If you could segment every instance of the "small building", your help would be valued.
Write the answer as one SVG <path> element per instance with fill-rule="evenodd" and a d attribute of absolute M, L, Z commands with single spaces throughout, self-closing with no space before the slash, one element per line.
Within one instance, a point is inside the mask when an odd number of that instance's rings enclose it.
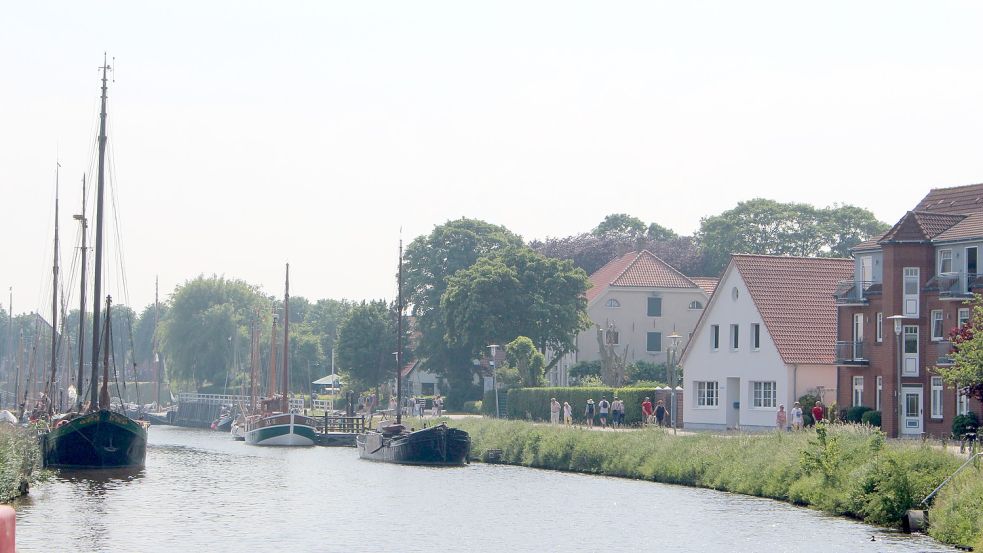
<path fill-rule="evenodd" d="M 823 402 L 834 401 L 836 396 L 836 367 L 833 349 L 836 340 L 837 314 L 833 294 L 838 282 L 853 273 L 853 261 L 846 259 L 751 255 L 733 255 L 681 358 L 685 395 L 683 415 L 685 429 L 774 429 L 779 405 L 785 405 L 787 412 L 797 398 L 808 393 L 817 393 Z"/>
<path fill-rule="evenodd" d="M 428 371 L 421 366 L 422 360 L 416 360 L 403 366 L 400 372 L 401 377 L 403 380 L 403 397 L 414 397 L 443 395 L 440 386 L 440 377 L 434 373 Z"/>

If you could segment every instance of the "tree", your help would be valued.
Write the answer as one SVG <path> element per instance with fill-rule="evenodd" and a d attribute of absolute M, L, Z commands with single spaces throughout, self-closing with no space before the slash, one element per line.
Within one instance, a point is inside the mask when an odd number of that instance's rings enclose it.
<path fill-rule="evenodd" d="M 628 252 L 647 250 L 687 275 L 693 276 L 710 275 L 704 268 L 703 258 L 692 237 L 656 238 L 645 236 L 630 237 L 614 234 L 599 236 L 589 233 L 530 242 L 529 247 L 540 254 L 553 258 L 569 260 L 588 274 L 592 274 L 612 260 Z"/>
<path fill-rule="evenodd" d="M 953 365 L 935 367 L 933 371 L 941 376 L 946 383 L 955 388 L 963 395 L 967 395 L 983 402 L 983 333 L 974 332 L 976 328 L 983 328 L 983 296 L 976 294 L 974 300 L 971 318 L 960 327 L 952 330 L 948 336 L 953 345 Z"/>
<path fill-rule="evenodd" d="M 517 369 L 521 385 L 525 387 L 535 387 L 544 385 L 545 357 L 536 348 L 532 340 L 524 336 L 520 336 L 506 345 L 507 362 Z"/>
<path fill-rule="evenodd" d="M 446 341 L 454 347 L 462 347 L 473 356 L 480 355 L 487 344 L 509 342 L 520 336 L 527 336 L 541 352 L 550 350 L 555 354 L 547 370 L 557 363 L 562 355 L 573 350 L 575 335 L 588 326 L 585 294 L 589 284 L 586 274 L 568 261 L 550 259 L 524 247 L 508 249 L 480 259 L 471 268 L 460 271 L 450 278 L 441 305 L 445 315 Z"/>
<path fill-rule="evenodd" d="M 646 225 L 639 219 L 624 213 L 618 213 L 606 216 L 599 225 L 592 230 L 592 234 L 596 236 L 612 235 L 616 235 L 634 238 L 643 235 L 646 231 Z"/>
<path fill-rule="evenodd" d="M 340 325 L 347 317 L 353 306 L 352 302 L 345 300 L 321 299 L 311 305 L 306 321 L 315 335 L 319 338 L 321 351 L 326 361 L 325 369 L 330 367 L 330 362 L 335 345 Z M 322 377 L 325 372 L 322 370 Z"/>
<path fill-rule="evenodd" d="M 348 378 L 349 386 L 357 390 L 376 389 L 384 381 L 395 374 L 395 360 L 392 354 L 396 347 L 395 333 L 390 332 L 391 328 L 387 321 L 389 313 L 386 303 L 382 301 L 363 302 L 352 307 L 347 319 L 341 325 L 338 332 L 337 361 L 343 374 Z"/>
<path fill-rule="evenodd" d="M 851 247 L 860 241 L 868 239 L 885 230 L 888 226 L 876 220 L 869 211 L 851 206 L 843 205 L 820 209 L 802 203 L 783 203 L 759 198 L 739 203 L 736 207 L 719 215 L 703 218 L 696 238 L 706 261 L 705 270 L 712 274 L 719 274 L 729 261 L 731 254 L 740 253 L 803 256 L 822 256 L 847 255 Z"/>
<path fill-rule="evenodd" d="M 674 240 L 680 237 L 674 232 L 674 231 L 657 223 L 653 222 L 647 227 L 646 236 L 649 240 L 662 241 Z"/>
<path fill-rule="evenodd" d="M 419 336 L 416 354 L 426 368 L 446 378 L 449 384 L 448 407 L 454 407 L 481 394 L 480 389 L 472 385 L 474 370 L 471 350 L 463 346 L 452 346 L 445 341 L 446 331 L 444 314 L 441 308 L 441 298 L 447 289 L 448 279 L 458 271 L 471 267 L 480 257 L 505 248 L 521 246 L 522 239 L 504 227 L 473 219 L 461 218 L 438 226 L 428 235 L 416 237 L 405 250 L 404 285 Z"/>

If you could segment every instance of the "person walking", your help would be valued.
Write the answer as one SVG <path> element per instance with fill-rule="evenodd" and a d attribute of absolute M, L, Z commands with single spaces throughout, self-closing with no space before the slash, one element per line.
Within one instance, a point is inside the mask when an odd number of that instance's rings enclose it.
<path fill-rule="evenodd" d="M 620 400 L 618 396 L 615 396 L 612 402 L 611 410 L 612 418 L 612 425 L 619 428 L 623 420 L 624 414 L 624 404 L 622 400 Z"/>
<path fill-rule="evenodd" d="M 599 417 L 602 429 L 607 427 L 607 420 L 610 407 L 610 403 L 606 399 L 605 397 L 602 397 L 602 400 L 598 403 Z"/>
<path fill-rule="evenodd" d="M 658 400 L 657 405 L 655 409 L 655 416 L 658 426 L 662 427 L 665 423 L 665 419 L 667 414 L 667 410 L 664 404 L 663 400 Z"/>
<path fill-rule="evenodd" d="M 561 407 L 560 404 L 555 397 L 551 399 L 550 410 L 551 424 L 555 425 L 559 424 L 560 411 Z"/>
<path fill-rule="evenodd" d="M 563 410 L 564 424 L 569 427 L 572 423 L 572 409 L 568 401 L 564 401 L 563 406 Z"/>
<path fill-rule="evenodd" d="M 811 411 L 814 419 L 817 424 L 824 419 L 824 408 L 821 401 L 817 401 Z"/>
<path fill-rule="evenodd" d="M 595 405 L 593 399 L 589 398 L 586 405 L 585 410 L 585 414 L 586 424 L 588 428 L 592 428 L 595 411 Z"/>
<path fill-rule="evenodd" d="M 645 397 L 641 405 L 642 411 L 642 421 L 643 425 L 652 424 L 653 406 L 651 402 L 649 397 Z"/>
<path fill-rule="evenodd" d="M 801 430 L 803 426 L 803 414 L 801 406 L 799 402 L 795 402 L 791 411 L 792 420 L 791 424 L 792 430 Z"/>
<path fill-rule="evenodd" d="M 787 420 L 787 416 L 784 405 L 780 403 L 778 411 L 776 415 L 776 426 L 779 431 L 783 431 L 786 430 Z"/>

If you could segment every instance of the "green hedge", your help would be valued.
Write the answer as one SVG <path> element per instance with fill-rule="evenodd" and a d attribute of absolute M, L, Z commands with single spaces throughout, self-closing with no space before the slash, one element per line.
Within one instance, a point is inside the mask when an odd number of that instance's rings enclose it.
<path fill-rule="evenodd" d="M 572 387 L 546 387 L 544 388 L 521 388 L 508 390 L 508 417 L 514 419 L 528 419 L 547 422 L 550 418 L 550 401 L 554 396 L 561 404 L 566 401 L 571 405 L 574 422 L 581 423 L 585 421 L 584 411 L 588 399 L 593 399 L 596 406 L 604 397 L 611 403 L 615 394 L 625 403 L 625 425 L 639 424 L 642 420 L 641 405 L 645 397 L 649 397 L 655 406 L 657 399 L 664 399 L 666 408 L 670 407 L 670 391 L 650 388 L 616 388 L 600 387 L 596 388 Z M 598 413 L 595 407 L 595 419 Z"/>
<path fill-rule="evenodd" d="M 882 423 L 882 413 L 879 411 L 870 410 L 863 413 L 861 419 L 862 423 L 877 427 L 880 427 Z"/>

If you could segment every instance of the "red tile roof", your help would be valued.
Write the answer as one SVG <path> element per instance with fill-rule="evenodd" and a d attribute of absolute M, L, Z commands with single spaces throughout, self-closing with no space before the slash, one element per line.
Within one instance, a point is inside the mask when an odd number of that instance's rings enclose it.
<path fill-rule="evenodd" d="M 836 336 L 836 308 L 833 295 L 837 282 L 853 277 L 854 263 L 851 259 L 748 255 L 732 255 L 732 262 L 748 287 L 752 298 L 785 364 L 833 364 Z"/>
<path fill-rule="evenodd" d="M 932 189 L 919 203 L 913 211 L 930 211 L 939 213 L 964 214 L 983 210 L 983 183 L 961 186 L 936 189 Z"/>
<path fill-rule="evenodd" d="M 705 291 L 709 297 L 711 296 L 715 290 L 716 286 L 718 285 L 719 279 L 710 277 L 690 277 L 688 278 Z"/>
<path fill-rule="evenodd" d="M 704 288 L 647 250 L 639 252 L 630 252 L 610 262 L 589 277 L 593 286 L 587 292 L 588 304 L 604 292 L 609 286 L 626 287 L 663 288 Z"/>
<path fill-rule="evenodd" d="M 931 239 L 957 224 L 966 217 L 965 215 L 914 211 L 909 211 L 888 231 L 881 237 L 880 242 L 897 241 L 926 241 Z"/>
<path fill-rule="evenodd" d="M 933 242 L 937 242 L 954 241 L 983 238 L 983 211 L 978 211 L 965 218 L 955 225 L 934 237 Z"/>

